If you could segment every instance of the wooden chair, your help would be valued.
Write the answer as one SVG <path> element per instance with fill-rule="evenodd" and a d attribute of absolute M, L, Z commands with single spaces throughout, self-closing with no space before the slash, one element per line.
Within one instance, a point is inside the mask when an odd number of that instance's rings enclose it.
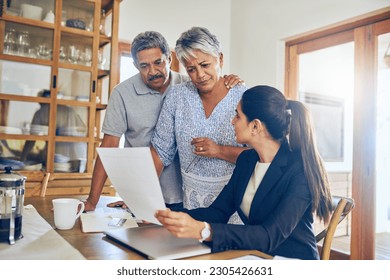
<path fill-rule="evenodd" d="M 324 239 L 322 246 L 321 257 L 320 255 L 321 260 L 329 260 L 330 257 L 331 247 L 335 232 L 338 225 L 351 211 L 355 207 L 354 200 L 350 198 L 338 196 L 332 196 L 333 200 L 332 199 L 332 204 L 333 212 L 329 223 L 327 227 L 322 231 L 316 235 L 316 239 L 317 243 Z"/>
<path fill-rule="evenodd" d="M 48 172 L 46 172 L 43 178 L 41 186 L 40 197 L 45 197 L 46 193 L 47 187 L 50 177 L 51 174 Z"/>

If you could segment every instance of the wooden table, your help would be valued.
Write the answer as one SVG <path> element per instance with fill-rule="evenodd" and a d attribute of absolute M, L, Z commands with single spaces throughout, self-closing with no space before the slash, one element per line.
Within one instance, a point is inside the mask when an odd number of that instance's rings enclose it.
<path fill-rule="evenodd" d="M 77 219 L 76 223 L 73 229 L 69 230 L 57 230 L 58 233 L 82 254 L 85 258 L 93 260 L 124 260 L 128 259 L 137 260 L 143 260 L 145 257 L 128 248 L 121 245 L 105 237 L 104 233 L 82 233 L 80 219 Z M 54 227 L 54 215 L 52 211 L 52 200 L 56 198 L 65 197 L 72 197 L 80 199 L 84 199 L 84 196 L 71 196 L 59 196 L 31 197 L 25 198 L 25 205 L 31 204 L 36 208 L 39 213 L 50 225 Z M 208 260 L 221 260 L 230 259 L 250 254 L 253 254 L 265 258 L 272 258 L 272 257 L 261 252 L 253 250 L 236 250 L 210 254 L 208 254 L 189 258 L 187 259 Z M 108 202 L 117 201 L 118 197 L 101 196 L 98 207 L 104 207 Z"/>

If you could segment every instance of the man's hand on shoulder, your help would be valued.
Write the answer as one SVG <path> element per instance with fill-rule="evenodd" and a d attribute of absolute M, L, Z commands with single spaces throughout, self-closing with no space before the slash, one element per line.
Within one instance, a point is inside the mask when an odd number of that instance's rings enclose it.
<path fill-rule="evenodd" d="M 224 82 L 225 86 L 229 89 L 233 87 L 238 84 L 244 84 L 244 81 L 237 75 L 232 74 L 228 75 L 224 75 L 223 77 L 225 81 Z"/>

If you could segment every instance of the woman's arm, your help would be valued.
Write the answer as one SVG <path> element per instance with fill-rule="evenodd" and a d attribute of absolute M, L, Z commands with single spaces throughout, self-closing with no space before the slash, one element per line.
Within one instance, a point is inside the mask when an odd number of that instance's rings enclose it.
<path fill-rule="evenodd" d="M 252 201 L 259 204 L 252 205 L 251 210 L 255 211 L 251 216 L 251 225 L 240 226 L 220 223 L 216 223 L 209 221 L 210 225 L 213 230 L 213 242 L 212 246 L 214 252 L 229 249 L 238 249 L 245 250 L 256 249 L 265 252 L 271 252 L 275 250 L 288 239 L 293 243 L 303 245 L 305 238 L 306 231 L 303 227 L 310 221 L 309 216 L 311 199 L 306 180 L 304 178 L 304 174 L 296 174 L 296 176 L 288 176 L 282 179 L 280 183 L 274 185 L 275 191 L 271 191 L 264 199 L 258 202 Z M 212 206 L 219 208 L 222 201 L 216 200 Z M 193 217 L 193 211 L 196 213 L 196 209 L 189 213 Z M 294 234 L 294 240 L 290 239 L 292 234 Z M 279 197 L 279 191 L 284 193 Z M 258 191 L 267 186 L 262 186 L 258 190 Z M 298 226 L 299 230 L 293 233 Z M 286 189 L 283 185 L 288 184 Z M 305 218 L 306 222 L 301 223 Z M 264 217 L 264 212 L 267 213 Z"/>
<path fill-rule="evenodd" d="M 249 148 L 244 147 L 240 147 L 227 145 L 219 145 L 209 138 L 203 137 L 193 138 L 190 144 L 194 146 L 194 154 L 196 155 L 213 158 L 218 158 L 232 163 L 236 163 L 236 161 L 241 152 Z"/>
<path fill-rule="evenodd" d="M 223 189 L 211 206 L 207 208 L 199 208 L 191 210 L 184 209 L 180 212 L 170 211 L 169 209 L 163 210 L 158 210 L 155 215 L 158 220 L 173 234 L 178 237 L 194 238 L 201 239 L 201 232 L 205 226 L 203 221 L 206 221 L 210 223 L 217 223 L 226 224 L 231 216 L 236 210 L 234 204 L 234 199 L 236 195 L 235 188 L 237 181 L 243 181 L 239 173 L 235 169 L 228 184 Z M 213 227 L 210 225 L 211 236 L 204 241 L 212 241 L 213 237 L 212 238 Z"/>
<path fill-rule="evenodd" d="M 150 148 L 153 160 L 156 170 L 158 176 L 160 176 L 163 170 L 164 166 L 157 152 L 153 146 L 150 146 Z"/>

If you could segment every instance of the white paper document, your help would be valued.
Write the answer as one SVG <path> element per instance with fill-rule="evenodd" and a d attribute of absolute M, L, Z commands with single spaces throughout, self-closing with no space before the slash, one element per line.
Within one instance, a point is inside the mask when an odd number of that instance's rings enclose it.
<path fill-rule="evenodd" d="M 82 231 L 86 233 L 89 232 L 103 232 L 107 230 L 123 228 L 138 227 L 138 225 L 130 213 L 123 209 L 104 207 L 106 208 L 98 208 L 94 211 L 81 214 L 80 219 L 81 219 Z M 123 220 L 123 224 L 113 225 L 112 222 L 118 219 Z"/>
<path fill-rule="evenodd" d="M 158 177 L 155 168 L 149 147 L 138 147 L 134 148 L 97 148 L 98 153 L 109 178 L 119 195 L 138 219 L 158 224 L 160 224 L 154 216 L 156 210 L 164 209 L 166 208 L 163 197 Z"/>

